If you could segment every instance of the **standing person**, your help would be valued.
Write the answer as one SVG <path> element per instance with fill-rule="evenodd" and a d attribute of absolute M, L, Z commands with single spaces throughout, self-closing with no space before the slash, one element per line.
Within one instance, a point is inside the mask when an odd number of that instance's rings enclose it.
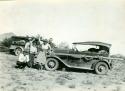
<path fill-rule="evenodd" d="M 28 38 L 28 42 L 26 42 L 25 47 L 25 51 L 30 52 L 30 45 L 31 45 L 33 41 L 32 42 L 32 38 Z"/>
<path fill-rule="evenodd" d="M 47 52 L 48 54 L 51 49 L 50 45 L 49 45 L 47 40 L 45 39 L 46 40 L 41 40 L 39 37 L 40 46 L 40 48 L 41 46 L 40 51 L 37 57 L 37 62 L 41 64 L 43 66 L 44 66 L 46 61 L 46 56 L 47 54 Z"/>
<path fill-rule="evenodd" d="M 38 38 L 39 44 L 39 48 L 38 46 L 39 50 L 38 48 L 38 52 L 41 51 L 42 51 L 43 39 L 43 38 L 39 36 L 39 40 Z"/>
<path fill-rule="evenodd" d="M 43 42 L 42 48 L 45 54 L 49 54 L 51 50 L 51 47 L 46 38 Z"/>
<path fill-rule="evenodd" d="M 53 42 L 53 38 L 50 38 L 49 41 L 50 42 L 48 42 L 52 49 L 56 47 L 56 46 Z"/>
<path fill-rule="evenodd" d="M 50 54 L 51 48 L 47 40 L 45 39 L 43 44 L 42 47 L 43 52 L 43 56 L 42 61 L 43 59 L 43 65 L 45 65 L 46 59 L 47 54 Z"/>
<path fill-rule="evenodd" d="M 34 63 L 34 59 L 36 54 L 37 54 L 37 50 L 36 43 L 34 41 L 30 46 L 30 51 L 29 55 L 30 61 L 29 59 L 28 65 L 29 67 L 33 67 Z"/>
<path fill-rule="evenodd" d="M 28 51 L 29 55 L 29 62 L 27 63 L 28 65 L 28 67 L 33 67 L 35 54 L 37 53 L 37 50 L 36 45 L 34 40 L 36 39 L 34 38 L 35 39 L 29 38 L 29 40 L 26 44 L 25 46 L 25 50 Z"/>

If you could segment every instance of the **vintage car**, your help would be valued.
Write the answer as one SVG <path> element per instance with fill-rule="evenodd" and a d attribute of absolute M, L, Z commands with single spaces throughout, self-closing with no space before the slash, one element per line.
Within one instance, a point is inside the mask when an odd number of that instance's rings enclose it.
<path fill-rule="evenodd" d="M 10 52 L 14 52 L 16 54 L 14 55 L 19 55 L 22 50 L 23 52 L 25 45 L 25 44 L 28 40 L 29 37 L 21 36 L 13 36 L 11 37 L 13 41 L 12 42 L 10 48 L 9 47 Z"/>
<path fill-rule="evenodd" d="M 45 66 L 46 70 L 47 70 L 51 71 L 56 70 L 61 67 L 64 66 L 69 68 L 84 69 L 94 70 L 97 74 L 105 74 L 109 71 L 108 70 L 112 68 L 112 61 L 109 57 L 111 44 L 109 44 L 101 42 L 93 42 L 95 41 L 91 42 L 90 41 L 88 42 L 77 42 L 73 43 L 73 48 L 69 49 L 58 49 L 60 48 L 54 49 L 53 53 L 51 53 L 51 54 L 47 56 L 47 60 Z"/>

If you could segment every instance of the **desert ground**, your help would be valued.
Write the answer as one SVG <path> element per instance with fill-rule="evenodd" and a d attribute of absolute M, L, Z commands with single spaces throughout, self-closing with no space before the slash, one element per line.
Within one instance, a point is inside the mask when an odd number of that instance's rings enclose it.
<path fill-rule="evenodd" d="M 68 91 L 125 91 L 125 60 L 119 61 L 121 60 L 114 60 L 113 67 L 114 68 L 110 71 L 109 71 L 107 75 L 98 75 L 90 71 L 84 71 L 86 70 L 78 71 L 69 70 L 67 71 L 51 71 L 32 69 L 34 68 L 17 69 L 14 67 L 16 63 L 18 57 L 4 52 L 0 52 L 0 91 L 65 91 L 63 90 Z"/>

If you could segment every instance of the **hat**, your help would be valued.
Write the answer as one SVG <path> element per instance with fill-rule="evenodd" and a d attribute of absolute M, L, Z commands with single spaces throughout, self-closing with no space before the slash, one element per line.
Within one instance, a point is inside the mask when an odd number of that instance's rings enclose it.
<path fill-rule="evenodd" d="M 44 42 L 48 42 L 48 40 L 46 39 L 44 40 L 42 41 Z"/>
<path fill-rule="evenodd" d="M 43 37 L 40 37 L 40 40 L 43 40 Z"/>
<path fill-rule="evenodd" d="M 28 40 L 32 40 L 31 36 L 30 38 L 29 36 Z"/>

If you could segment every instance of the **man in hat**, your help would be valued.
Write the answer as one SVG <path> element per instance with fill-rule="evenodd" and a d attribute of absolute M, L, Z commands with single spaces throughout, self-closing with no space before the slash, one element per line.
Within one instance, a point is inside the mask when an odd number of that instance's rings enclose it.
<path fill-rule="evenodd" d="M 28 51 L 30 51 L 30 46 L 32 42 L 32 38 L 28 38 L 28 42 L 26 42 L 25 46 L 25 50 Z"/>
<path fill-rule="evenodd" d="M 37 54 L 37 50 L 36 43 L 34 41 L 30 46 L 30 50 L 29 55 L 30 61 L 29 59 L 28 65 L 29 67 L 33 67 L 34 63 L 34 59 L 36 54 Z"/>
<path fill-rule="evenodd" d="M 42 49 L 46 51 L 47 53 L 50 49 L 51 51 L 51 47 L 50 44 L 49 44 L 47 39 L 46 38 L 43 42 Z"/>
<path fill-rule="evenodd" d="M 50 38 L 48 42 L 51 47 L 51 48 L 55 48 L 56 46 L 53 42 L 53 38 Z"/>

